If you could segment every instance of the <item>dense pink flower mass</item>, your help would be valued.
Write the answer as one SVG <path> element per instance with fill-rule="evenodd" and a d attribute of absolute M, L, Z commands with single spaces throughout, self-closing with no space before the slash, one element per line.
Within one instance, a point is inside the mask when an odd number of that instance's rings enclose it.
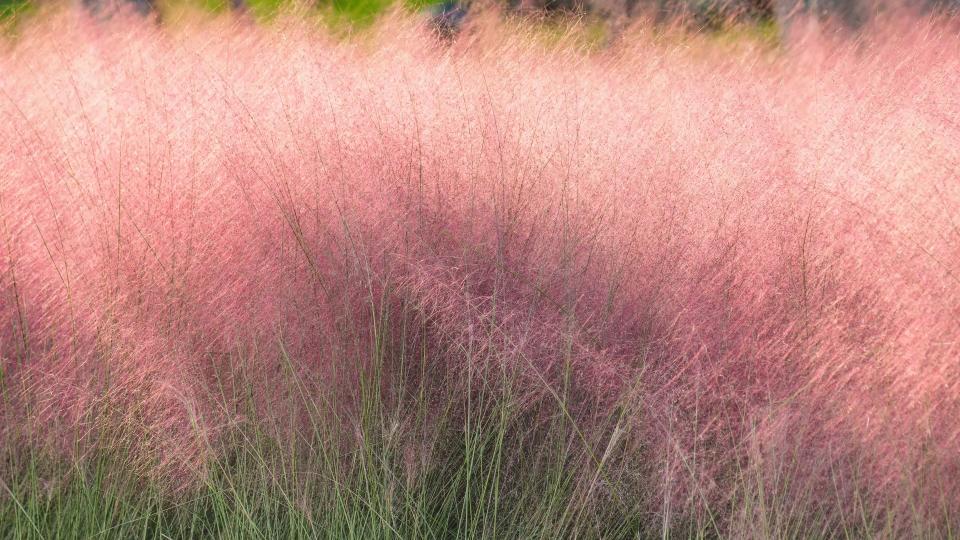
<path fill-rule="evenodd" d="M 651 511 L 679 513 L 748 496 L 742 484 L 780 486 L 790 500 L 820 496 L 832 504 L 854 505 L 854 491 L 884 505 L 956 511 L 960 471 L 960 37 L 952 26 L 929 21 L 879 23 L 853 38 L 805 34 L 787 47 L 723 46 L 703 37 L 635 31 L 603 51 L 547 46 L 533 36 L 497 25 L 476 27 L 447 48 L 402 19 L 366 37 L 339 42 L 300 23 L 282 20 L 264 28 L 209 23 L 172 29 L 119 20 L 98 25 L 66 16 L 30 25 L 0 55 L 0 360 L 10 402 L 0 431 L 24 424 L 63 452 L 121 429 L 148 474 L 182 480 L 200 473 L 233 417 L 220 405 L 214 366 L 241 365 L 260 381 L 254 399 L 276 408 L 293 389 L 279 384 L 282 358 L 308 375 L 340 410 L 336 421 L 349 434 L 361 381 L 381 357 L 386 399 L 403 400 L 399 380 L 432 380 L 434 386 L 476 384 L 512 373 L 519 404 L 537 424 L 536 404 L 562 397 L 585 433 L 618 411 L 616 435 L 622 482 L 646 486 Z M 425 365 L 414 375 L 393 368 L 412 356 Z M 755 516 L 732 514 L 727 521 L 755 527 Z"/>

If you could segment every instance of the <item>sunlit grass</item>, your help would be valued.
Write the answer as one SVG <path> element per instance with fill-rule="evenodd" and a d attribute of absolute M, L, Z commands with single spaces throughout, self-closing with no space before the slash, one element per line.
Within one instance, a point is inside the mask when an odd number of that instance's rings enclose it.
<path fill-rule="evenodd" d="M 946 21 L 884 20 L 851 40 L 811 26 L 781 44 L 766 27 L 693 34 L 683 25 L 629 26 L 616 36 L 594 19 L 525 19 L 479 10 L 455 40 L 440 40 L 417 18 L 370 3 L 331 23 L 323 5 L 293 16 L 264 3 L 245 19 L 212 5 L 170 3 L 159 22 L 119 16 L 97 21 L 66 8 L 22 21 L 0 58 L 0 285 L 0 538 L 896 538 L 957 536 L 960 349 L 956 319 L 960 302 L 957 155 L 960 40 Z"/>

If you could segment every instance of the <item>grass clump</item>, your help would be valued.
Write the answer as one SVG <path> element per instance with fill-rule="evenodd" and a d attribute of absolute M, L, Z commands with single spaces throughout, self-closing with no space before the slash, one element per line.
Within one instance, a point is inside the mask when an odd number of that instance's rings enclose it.
<path fill-rule="evenodd" d="M 0 537 L 309 538 L 951 537 L 957 529 L 958 352 L 958 192 L 955 144 L 960 42 L 944 20 L 880 21 L 853 42 L 808 28 L 786 47 L 719 47 L 716 38 L 632 27 L 604 46 L 585 46 L 583 33 L 525 30 L 493 17 L 475 19 L 456 39 L 442 42 L 421 25 L 397 14 L 357 36 L 333 40 L 327 30 L 285 16 L 259 27 L 226 18 L 172 27 L 120 17 L 97 21 L 67 13 L 31 20 L 0 57 L 0 218 Z"/>

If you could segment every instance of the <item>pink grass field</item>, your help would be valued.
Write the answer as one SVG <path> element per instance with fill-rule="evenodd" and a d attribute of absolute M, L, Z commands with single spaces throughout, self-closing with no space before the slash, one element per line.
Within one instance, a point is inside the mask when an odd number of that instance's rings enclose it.
<path fill-rule="evenodd" d="M 99 25 L 70 12 L 30 23 L 0 53 L 0 355 L 6 402 L 0 432 L 27 429 L 34 443 L 69 454 L 109 425 L 122 426 L 146 474 L 188 486 L 235 419 L 219 408 L 210 373 L 215 366 L 241 362 L 256 374 L 256 399 L 268 404 L 285 392 L 273 367 L 285 355 L 341 405 L 347 433 L 360 378 L 383 345 L 376 335 L 391 326 L 391 350 L 415 350 L 427 360 L 425 376 L 476 384 L 507 370 L 518 375 L 523 406 L 553 399 L 569 386 L 568 412 L 587 432 L 615 411 L 626 411 L 615 435 L 625 457 L 618 476 L 652 491 L 651 512 L 681 514 L 744 495 L 744 483 L 792 500 L 829 499 L 844 512 L 866 502 L 930 518 L 960 513 L 960 118 L 960 34 L 951 22 L 914 19 L 881 21 L 851 37 L 801 31 L 789 46 L 729 45 L 677 30 L 659 34 L 641 24 L 601 51 L 545 44 L 530 32 L 482 19 L 452 46 L 442 46 L 411 20 L 396 16 L 356 39 L 336 40 L 298 20 L 282 18 L 265 28 L 219 20 L 164 27 L 119 19 Z M 748 530 L 756 516 L 734 514 L 726 519 Z"/>

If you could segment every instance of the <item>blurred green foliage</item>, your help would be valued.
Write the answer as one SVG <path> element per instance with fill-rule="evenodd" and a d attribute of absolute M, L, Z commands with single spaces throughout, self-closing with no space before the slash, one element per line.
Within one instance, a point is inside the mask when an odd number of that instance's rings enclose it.
<path fill-rule="evenodd" d="M 385 13 L 398 5 L 410 13 L 421 12 L 443 0 L 240 0 L 246 5 L 246 12 L 255 22 L 267 24 L 283 12 L 293 12 L 306 18 L 314 18 L 336 35 L 346 36 L 371 26 Z M 588 52 L 601 49 L 614 38 L 609 22 L 599 15 L 558 12 L 540 17 L 508 16 L 505 22 L 531 34 L 538 41 L 547 46 L 573 43 Z M 776 20 L 760 19 L 729 21 L 719 24 L 697 24 L 697 33 L 714 39 L 723 44 L 746 42 L 774 45 L 779 41 L 780 30 Z M 155 0 L 161 19 L 171 25 L 188 13 L 227 14 L 232 9 L 231 0 Z M 0 31 L 8 35 L 15 35 L 22 22 L 39 12 L 37 0 L 0 0 Z M 63 0 L 63 7 L 71 0 Z"/>
<path fill-rule="evenodd" d="M 35 9 L 33 4 L 27 0 L 0 0 L 0 21 L 6 24 L 13 22 L 20 16 L 32 11 Z"/>

